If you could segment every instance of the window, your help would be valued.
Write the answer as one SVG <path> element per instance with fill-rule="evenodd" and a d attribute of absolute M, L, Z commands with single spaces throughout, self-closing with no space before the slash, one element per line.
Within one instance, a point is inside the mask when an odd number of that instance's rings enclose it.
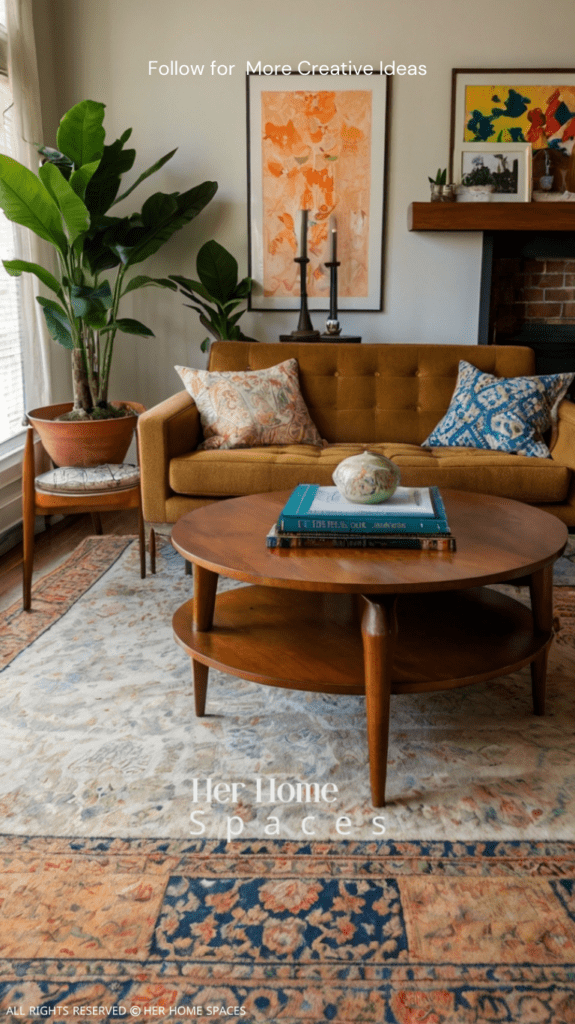
<path fill-rule="evenodd" d="M 19 278 L 10 277 L 0 266 L 0 445 L 21 431 L 25 404 L 24 392 L 21 339 L 22 335 L 22 322 Z M 11 92 L 7 75 L 6 42 L 6 21 L 5 0 L 0 0 L 0 152 L 15 156 L 16 145 Z M 16 258 L 14 225 L 0 212 L 0 251 L 4 259 Z"/>

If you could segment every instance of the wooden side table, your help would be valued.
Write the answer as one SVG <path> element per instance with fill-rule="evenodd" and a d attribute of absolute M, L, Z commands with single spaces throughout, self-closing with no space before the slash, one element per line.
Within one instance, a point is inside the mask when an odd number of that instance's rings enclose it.
<path fill-rule="evenodd" d="M 75 514 L 92 513 L 95 531 L 102 534 L 100 512 L 138 508 L 139 532 L 140 572 L 141 579 L 146 576 L 145 554 L 145 538 L 139 474 L 137 467 L 130 467 L 133 471 L 128 485 L 110 488 L 109 484 L 91 490 L 57 489 L 43 489 L 41 479 L 36 480 L 34 453 L 34 428 L 30 425 L 27 431 L 23 463 L 22 485 L 23 537 L 23 611 L 30 611 L 34 552 L 35 515 Z"/>

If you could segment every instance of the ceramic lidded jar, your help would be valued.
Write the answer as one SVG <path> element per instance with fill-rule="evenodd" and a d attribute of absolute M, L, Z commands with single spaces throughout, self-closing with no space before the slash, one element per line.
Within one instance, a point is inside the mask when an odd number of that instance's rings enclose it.
<path fill-rule="evenodd" d="M 352 456 L 339 463 L 331 477 L 344 498 L 349 502 L 365 504 L 377 504 L 387 500 L 395 493 L 400 481 L 400 470 L 395 463 L 383 456 L 369 451 Z"/>

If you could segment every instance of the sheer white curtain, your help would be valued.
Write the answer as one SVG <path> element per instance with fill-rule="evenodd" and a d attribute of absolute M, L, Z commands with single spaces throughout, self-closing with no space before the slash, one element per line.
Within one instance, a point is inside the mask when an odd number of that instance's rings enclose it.
<path fill-rule="evenodd" d="M 18 149 L 17 158 L 32 170 L 37 171 L 39 159 L 36 147 L 43 143 L 40 94 L 33 23 L 33 0 L 6 0 L 8 57 L 8 73 L 14 104 L 15 127 Z M 26 404 L 28 409 L 51 403 L 51 382 L 49 352 L 51 341 L 46 329 L 42 309 L 34 299 L 40 286 L 34 275 L 26 274 L 20 277 L 24 328 L 22 340 Z M 50 246 L 26 229 L 15 226 L 19 258 L 31 261 L 52 269 L 55 258 Z"/>

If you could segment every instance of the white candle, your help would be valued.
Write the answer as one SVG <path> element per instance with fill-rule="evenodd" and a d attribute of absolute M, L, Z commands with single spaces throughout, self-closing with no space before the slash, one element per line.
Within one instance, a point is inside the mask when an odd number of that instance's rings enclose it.
<path fill-rule="evenodd" d="M 337 262 L 337 230 L 336 219 L 333 217 L 331 217 L 329 223 L 331 234 L 331 262 Z"/>

